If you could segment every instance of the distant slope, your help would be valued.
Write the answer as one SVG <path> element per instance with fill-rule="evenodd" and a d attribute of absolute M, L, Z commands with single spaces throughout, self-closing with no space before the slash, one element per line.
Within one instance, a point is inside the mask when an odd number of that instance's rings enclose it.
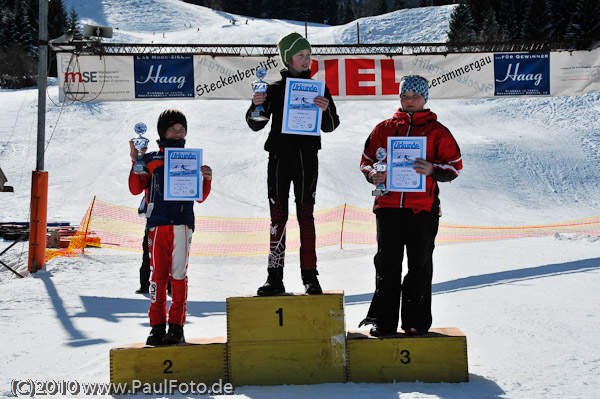
<path fill-rule="evenodd" d="M 107 41 L 126 43 L 194 43 L 205 44 L 222 43 L 275 44 L 280 37 L 291 31 L 305 32 L 304 22 L 284 20 L 263 20 L 222 12 L 176 0 L 64 0 L 68 9 L 73 4 L 82 22 L 90 24 L 107 25 L 114 28 L 114 38 Z M 379 16 L 366 17 L 345 25 L 333 26 L 312 23 L 308 23 L 308 37 L 312 44 L 328 44 L 357 43 L 357 22 L 360 28 L 360 43 L 406 43 L 441 42 L 447 40 L 448 21 L 454 5 L 437 7 L 428 7 L 400 10 Z M 232 19 L 236 20 L 235 26 L 231 23 Z"/>
<path fill-rule="evenodd" d="M 454 5 L 437 7 L 427 7 L 399 10 L 379 16 L 362 18 L 358 20 L 339 27 L 334 28 L 335 43 L 344 43 L 353 44 L 357 43 L 356 24 L 360 25 L 360 43 L 366 44 L 389 43 L 437 43 L 446 41 L 449 21 Z"/>

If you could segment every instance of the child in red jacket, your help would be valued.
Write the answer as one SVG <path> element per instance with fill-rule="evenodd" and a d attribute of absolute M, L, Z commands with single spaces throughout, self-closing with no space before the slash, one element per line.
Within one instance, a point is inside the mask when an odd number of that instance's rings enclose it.
<path fill-rule="evenodd" d="M 417 174 L 426 176 L 426 192 L 390 192 L 375 198 L 374 209 L 376 216 L 378 249 L 374 260 L 376 272 L 376 289 L 367 316 L 358 326 L 372 324 L 371 335 L 378 336 L 396 333 L 399 321 L 400 301 L 402 296 L 401 327 L 407 334 L 418 335 L 426 333 L 432 325 L 431 309 L 433 253 L 440 218 L 439 183 L 455 180 L 463 166 L 460 149 L 450 131 L 438 121 L 436 114 L 424 108 L 428 98 L 428 81 L 420 76 L 413 75 L 403 77 L 400 87 L 401 108 L 397 110 L 393 117 L 378 124 L 365 142 L 360 167 L 367 180 L 376 186 L 386 181 L 386 172 L 377 172 L 373 166 L 376 161 L 376 150 L 381 147 L 386 148 L 388 136 L 427 136 L 426 159 L 417 158 L 412 165 Z M 408 259 L 408 271 L 402 283 L 402 265 L 405 246 Z"/>

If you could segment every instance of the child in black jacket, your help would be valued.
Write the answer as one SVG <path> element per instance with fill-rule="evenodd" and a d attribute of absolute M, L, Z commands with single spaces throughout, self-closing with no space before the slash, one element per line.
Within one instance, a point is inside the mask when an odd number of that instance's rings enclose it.
<path fill-rule="evenodd" d="M 303 282 L 307 294 L 321 294 L 322 290 L 317 277 L 315 242 L 316 238 L 313 213 L 315 200 L 318 172 L 318 151 L 321 147 L 320 136 L 289 134 L 283 134 L 282 129 L 286 80 L 291 77 L 295 78 L 310 79 L 311 47 L 308 41 L 299 34 L 294 32 L 283 37 L 278 44 L 280 56 L 286 68 L 281 71 L 282 79 L 270 85 L 265 93 L 255 93 L 246 115 L 246 120 L 250 128 L 255 131 L 262 130 L 269 120 L 257 121 L 252 119 L 251 114 L 258 105 L 263 105 L 265 117 L 272 118 L 270 133 L 264 147 L 269 152 L 268 175 L 268 193 L 271 219 L 270 240 L 270 251 L 268 263 L 268 280 L 256 293 L 260 296 L 268 296 L 284 293 L 283 274 L 285 251 L 285 229 L 288 217 L 288 201 L 290 185 L 293 181 L 298 221 L 300 229 L 300 263 Z M 314 104 L 322 110 L 321 129 L 325 133 L 335 130 L 340 123 L 336 108 L 328 88 L 326 86 L 324 96 L 315 96 Z"/>

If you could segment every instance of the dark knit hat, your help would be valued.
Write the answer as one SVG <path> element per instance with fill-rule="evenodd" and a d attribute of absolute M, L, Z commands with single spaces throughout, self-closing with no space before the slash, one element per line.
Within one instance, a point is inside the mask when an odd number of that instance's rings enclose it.
<path fill-rule="evenodd" d="M 181 111 L 174 109 L 167 109 L 161 113 L 158 119 L 157 125 L 157 129 L 160 139 L 164 139 L 166 134 L 166 130 L 178 123 L 184 126 L 187 132 L 187 121 L 185 115 Z"/>
<path fill-rule="evenodd" d="M 307 39 L 306 40 L 303 36 L 296 32 L 293 32 L 281 38 L 278 43 L 278 48 L 281 59 L 285 65 L 294 55 L 300 51 L 305 50 L 311 51 L 311 46 Z"/>
<path fill-rule="evenodd" d="M 420 94 L 424 97 L 425 101 L 428 101 L 428 81 L 424 77 L 417 75 L 409 75 L 405 76 L 401 79 L 400 90 L 400 96 L 405 92 L 410 91 Z"/>

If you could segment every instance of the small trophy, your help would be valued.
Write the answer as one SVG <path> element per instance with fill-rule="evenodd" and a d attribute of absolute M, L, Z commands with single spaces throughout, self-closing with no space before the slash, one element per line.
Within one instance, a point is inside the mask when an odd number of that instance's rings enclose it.
<path fill-rule="evenodd" d="M 140 122 L 135 125 L 134 130 L 138 136 L 131 139 L 138 153 L 138 158 L 134 165 L 133 170 L 134 174 L 147 174 L 144 163 L 142 159 L 143 155 L 142 151 L 148 148 L 149 140 L 142 136 L 147 131 L 147 127 L 144 123 Z"/>
<path fill-rule="evenodd" d="M 268 85 L 268 83 L 262 80 L 267 74 L 267 70 L 263 67 L 259 67 L 256 72 L 256 76 L 257 76 L 259 80 L 252 83 L 252 86 L 254 93 L 266 93 Z M 259 104 L 251 113 L 250 118 L 258 122 L 267 121 L 269 118 L 264 115 L 264 108 L 262 104 Z"/>
<path fill-rule="evenodd" d="M 387 168 L 386 162 L 382 162 L 387 158 L 387 152 L 385 148 L 381 147 L 376 151 L 376 157 L 379 161 L 374 164 L 375 172 L 385 172 Z M 372 191 L 372 196 L 383 196 L 389 194 L 383 182 L 376 186 L 376 189 Z"/>

